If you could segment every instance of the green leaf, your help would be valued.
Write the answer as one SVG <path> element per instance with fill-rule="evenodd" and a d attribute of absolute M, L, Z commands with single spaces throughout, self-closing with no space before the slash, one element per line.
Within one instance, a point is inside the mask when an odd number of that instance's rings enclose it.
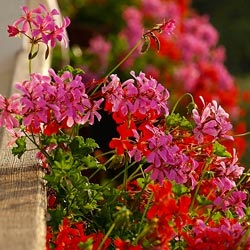
<path fill-rule="evenodd" d="M 92 169 L 95 169 L 106 170 L 106 167 L 102 164 L 99 163 L 96 158 L 90 155 L 86 156 L 81 159 L 81 163 L 84 164 L 84 168 L 80 170 Z"/>
<path fill-rule="evenodd" d="M 201 195 L 197 195 L 197 200 L 200 205 L 204 205 L 204 206 L 213 204 L 213 202 L 207 199 L 205 196 Z"/>
<path fill-rule="evenodd" d="M 74 158 L 72 156 L 70 152 L 66 152 L 66 151 L 60 148 L 58 148 L 55 153 L 54 161 L 53 164 L 52 168 L 60 169 L 62 171 L 69 171 L 72 167 L 74 162 Z"/>
<path fill-rule="evenodd" d="M 182 116 L 178 113 L 173 113 L 169 115 L 166 118 L 166 122 L 167 126 L 172 127 L 180 127 L 186 130 L 192 130 L 193 128 L 192 124 L 185 118 L 187 117 Z"/>
<path fill-rule="evenodd" d="M 226 149 L 226 147 L 221 144 L 217 141 L 215 141 L 213 145 L 213 153 L 218 156 L 223 157 L 231 157 L 231 155 Z"/>
<path fill-rule="evenodd" d="M 68 65 L 67 65 L 64 67 L 59 71 L 58 70 L 58 75 L 61 76 L 64 72 L 68 71 L 68 72 L 72 73 L 73 76 L 75 76 L 79 74 L 84 74 L 84 71 L 82 69 L 78 68 L 73 68 L 72 66 Z"/>
<path fill-rule="evenodd" d="M 72 152 L 73 157 L 77 159 L 81 159 L 89 154 L 93 153 L 95 149 L 99 147 L 97 143 L 96 143 L 94 139 L 88 138 L 87 137 L 85 141 L 84 142 L 84 138 L 80 136 L 76 136 L 69 145 Z"/>
<path fill-rule="evenodd" d="M 218 221 L 224 216 L 220 213 L 222 212 L 216 211 L 218 212 L 214 212 L 211 214 L 213 222 L 214 221 Z"/>
<path fill-rule="evenodd" d="M 23 154 L 25 153 L 26 149 L 26 138 L 27 137 L 23 136 L 21 137 L 16 140 L 16 144 L 17 146 L 12 148 L 12 153 L 20 159 Z"/>
<path fill-rule="evenodd" d="M 173 184 L 172 191 L 178 196 L 180 196 L 185 194 L 189 192 L 189 189 L 185 186 L 181 184 L 175 184 L 174 186 Z"/>
<path fill-rule="evenodd" d="M 60 225 L 65 215 L 65 211 L 64 210 L 61 206 L 57 206 L 57 208 L 55 209 L 49 209 L 48 211 L 51 217 L 51 219 L 47 222 L 48 226 L 51 226 L 53 230 L 53 231 L 57 231 L 59 229 L 59 225 Z"/>

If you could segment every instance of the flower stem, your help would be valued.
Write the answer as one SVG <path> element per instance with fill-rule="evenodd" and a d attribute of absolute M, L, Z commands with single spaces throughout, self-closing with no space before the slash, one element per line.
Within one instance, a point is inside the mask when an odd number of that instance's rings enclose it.
<path fill-rule="evenodd" d="M 194 101 L 194 99 L 191 93 L 186 93 L 184 94 L 180 97 L 179 98 L 176 102 L 171 112 L 172 115 L 175 111 L 177 107 L 180 102 L 185 96 L 189 96 L 191 98 L 191 102 L 194 106 L 195 108 L 196 105 Z"/>
<path fill-rule="evenodd" d="M 105 235 L 102 240 L 100 244 L 101 245 L 99 245 L 97 250 L 101 250 L 102 248 L 102 247 L 107 239 L 109 235 L 110 235 L 114 228 L 116 224 L 116 222 L 113 222 L 113 223 L 106 234 Z"/>
<path fill-rule="evenodd" d="M 202 175 L 196 188 L 195 191 L 190 207 L 190 211 L 194 210 L 193 209 L 194 204 L 199 191 L 201 185 L 205 175 L 210 163 L 212 162 L 212 159 L 210 158 L 209 157 L 206 161 L 204 168 L 202 172 Z"/>
<path fill-rule="evenodd" d="M 142 229 L 144 220 L 146 216 L 146 214 L 149 209 L 149 207 L 154 196 L 154 195 L 153 191 L 150 195 L 149 199 L 148 200 L 145 208 L 141 218 L 138 232 L 139 232 L 136 238 L 133 243 L 136 244 L 137 244 L 141 236 L 142 234 L 143 236 L 143 231 L 147 229 Z"/>
<path fill-rule="evenodd" d="M 142 43 L 143 42 L 143 38 L 140 38 L 133 48 L 129 51 L 123 59 L 113 68 L 112 68 L 106 76 L 105 78 L 107 79 L 111 74 L 125 62 L 136 50 Z"/>

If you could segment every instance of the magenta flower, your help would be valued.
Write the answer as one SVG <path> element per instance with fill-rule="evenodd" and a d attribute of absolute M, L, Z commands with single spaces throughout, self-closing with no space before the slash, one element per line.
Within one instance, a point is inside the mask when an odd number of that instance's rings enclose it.
<path fill-rule="evenodd" d="M 247 195 L 246 193 L 242 191 L 238 191 L 236 190 L 228 197 L 226 201 L 229 204 L 227 205 L 232 207 L 235 211 L 240 218 L 244 216 L 245 216 L 244 208 L 245 210 L 246 208 L 246 204 L 242 201 L 246 201 L 247 197 Z"/>
<path fill-rule="evenodd" d="M 124 98 L 124 90 L 122 89 L 122 85 L 118 76 L 113 74 L 110 76 L 111 80 L 111 81 L 107 83 L 108 84 L 102 87 L 102 92 L 104 95 L 107 103 L 111 105 L 111 110 L 108 111 L 114 112 L 118 112 L 121 100 Z"/>
<path fill-rule="evenodd" d="M 19 29 L 14 26 L 8 25 L 8 29 L 9 37 L 15 36 L 19 34 Z"/>
<path fill-rule="evenodd" d="M 111 75 L 111 82 L 108 83 L 108 85 L 102 88 L 102 92 L 105 96 L 106 100 L 111 106 L 112 112 L 120 112 L 124 116 L 131 114 L 140 114 L 146 116 L 150 116 L 151 111 L 158 116 L 164 115 L 168 115 L 169 111 L 167 104 L 167 101 L 169 97 L 169 92 L 159 83 L 153 78 L 147 78 L 144 73 L 140 72 L 137 77 L 133 71 L 131 71 L 131 75 L 135 78 L 133 79 L 129 79 L 121 84 L 120 80 L 116 75 Z"/>
<path fill-rule="evenodd" d="M 198 250 L 205 249 L 236 249 L 240 242 L 243 236 L 246 231 L 238 221 L 232 219 L 222 218 L 218 223 L 212 222 L 208 224 L 204 223 L 202 220 L 198 219 L 192 229 L 193 233 L 193 240 L 189 239 L 188 244 L 188 249 L 200 249 Z"/>
<path fill-rule="evenodd" d="M 14 22 L 13 26 L 17 28 L 18 29 L 20 33 L 27 33 L 30 27 L 29 26 L 35 23 L 34 16 L 39 15 L 43 12 L 42 11 L 40 7 L 30 10 L 29 10 L 27 6 L 22 6 L 22 10 L 24 13 L 24 15 L 20 17 L 17 21 Z"/>
<path fill-rule="evenodd" d="M 42 42 L 52 47 L 56 47 L 55 46 L 56 41 L 63 42 L 66 48 L 68 45 L 68 39 L 65 31 L 70 23 L 70 21 L 68 17 L 62 19 L 62 24 L 60 25 L 56 24 L 55 20 L 55 16 L 59 15 L 58 11 L 54 9 L 49 12 L 46 7 L 41 3 L 38 8 L 33 9 L 29 10 L 27 6 L 23 6 L 22 8 L 24 15 L 19 18 L 12 26 L 9 24 L 8 29 L 9 36 L 14 36 L 20 33 L 23 34 L 30 39 L 31 43 L 35 43 Z"/>
<path fill-rule="evenodd" d="M 89 122 L 90 125 L 93 125 L 94 123 L 94 118 L 96 117 L 99 122 L 101 118 L 101 115 L 97 112 L 100 108 L 101 103 L 105 100 L 102 98 L 96 101 L 90 102 L 85 106 L 85 111 L 81 120 L 82 121 L 78 123 L 80 124 L 84 124 L 88 122 Z"/>
<path fill-rule="evenodd" d="M 236 210 L 235 211 L 239 217 L 243 217 L 245 214 L 244 210 L 246 206 L 243 201 L 245 201 L 247 197 L 246 193 L 241 191 L 238 191 L 236 188 L 236 185 L 234 181 L 232 181 L 225 177 L 221 177 L 221 178 L 218 177 L 213 180 L 213 182 L 217 187 L 217 196 L 213 202 L 216 207 L 223 209 L 221 210 L 225 212 L 228 209 Z M 235 190 L 231 193 L 232 188 L 236 189 Z"/>
<path fill-rule="evenodd" d="M 167 174 L 168 170 L 168 165 L 174 165 L 175 163 L 175 156 L 179 150 L 178 146 L 173 144 L 172 141 L 172 136 L 169 134 L 166 135 L 165 133 L 156 127 L 151 127 L 147 126 L 147 128 L 154 134 L 151 138 L 147 140 L 148 142 L 148 147 L 150 151 L 149 155 L 146 156 L 147 162 L 151 163 L 145 170 L 145 172 L 151 172 L 151 176 L 149 177 L 153 180 L 157 180 L 162 185 L 163 181 Z"/>
<path fill-rule="evenodd" d="M 195 139 L 200 143 L 204 142 L 204 137 L 207 135 L 211 136 L 215 139 L 225 138 L 228 139 L 233 140 L 233 137 L 227 134 L 232 128 L 232 125 L 229 120 L 229 114 L 225 112 L 225 111 L 222 107 L 218 105 L 216 101 L 213 101 L 207 105 L 205 105 L 205 103 L 202 97 L 200 97 L 203 103 L 204 107 L 201 116 L 196 108 L 193 111 L 193 118 L 196 124 L 196 126 L 193 131 L 194 133 Z"/>
<path fill-rule="evenodd" d="M 4 126 L 9 130 L 13 130 L 11 129 L 16 128 L 19 126 L 19 122 L 16 116 L 19 115 L 20 115 L 20 103 L 19 105 L 20 99 L 20 95 L 18 94 L 13 94 L 9 99 L 5 98 L 0 94 L 0 126 Z"/>
<path fill-rule="evenodd" d="M 217 160 L 215 161 L 216 169 L 214 170 L 216 175 L 221 177 L 224 176 L 229 178 L 230 179 L 235 180 L 238 178 L 240 178 L 243 173 L 244 169 L 244 167 L 239 166 L 238 163 L 238 159 L 236 150 L 234 147 L 232 157 L 228 158 L 224 157 L 217 157 Z"/>
<path fill-rule="evenodd" d="M 48 107 L 46 98 L 45 98 L 47 91 L 49 92 L 52 90 L 49 90 L 51 86 L 50 82 L 51 80 L 49 76 L 44 76 L 40 74 L 36 73 L 31 75 L 29 80 L 25 81 L 20 84 L 16 84 L 16 88 L 24 93 L 20 99 L 22 107 L 22 113 L 24 126 L 28 127 L 28 126 L 32 125 L 36 129 L 40 128 L 40 123 L 48 123 L 48 118 L 47 114 L 49 109 Z"/>

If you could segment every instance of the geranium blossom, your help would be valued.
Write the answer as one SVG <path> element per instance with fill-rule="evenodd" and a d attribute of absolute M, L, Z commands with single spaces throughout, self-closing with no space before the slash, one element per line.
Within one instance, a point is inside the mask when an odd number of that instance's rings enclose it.
<path fill-rule="evenodd" d="M 13 128 L 17 128 L 19 126 L 19 122 L 15 114 L 21 114 L 20 109 L 19 100 L 20 102 L 20 95 L 18 94 L 13 94 L 9 99 L 5 98 L 0 94 L 0 126 L 5 126 L 7 129 L 12 130 Z"/>
<path fill-rule="evenodd" d="M 199 250 L 208 249 L 221 249 L 225 250 L 232 249 L 236 249 L 240 242 L 240 240 L 243 235 L 245 231 L 243 227 L 235 220 L 226 219 L 222 218 L 218 223 L 212 221 L 207 225 L 201 220 L 197 220 L 196 224 L 193 228 L 193 237 L 188 238 L 188 245 L 187 249 L 201 249 Z"/>
<path fill-rule="evenodd" d="M 229 114 L 225 112 L 225 110 L 215 101 L 206 105 L 204 101 L 201 97 L 204 106 L 201 116 L 196 108 L 193 111 L 193 117 L 196 124 L 196 126 L 194 129 L 194 133 L 195 137 L 200 144 L 204 141 L 204 137 L 205 135 L 209 135 L 213 137 L 215 139 L 224 138 L 233 140 L 233 137 L 227 134 L 232 128 L 232 126 L 229 120 Z"/>
<path fill-rule="evenodd" d="M 41 3 L 38 8 L 33 9 L 29 10 L 28 6 L 23 6 L 22 8 L 24 15 L 19 18 L 12 26 L 9 24 L 8 29 L 9 36 L 15 36 L 19 34 L 23 34 L 30 39 L 31 43 L 35 43 L 42 42 L 55 48 L 55 41 L 63 42 L 66 48 L 68 45 L 68 40 L 65 29 L 69 26 L 70 22 L 68 17 L 63 18 L 61 25 L 56 24 L 54 16 L 58 16 L 59 12 L 55 9 L 48 11 L 46 7 Z"/>

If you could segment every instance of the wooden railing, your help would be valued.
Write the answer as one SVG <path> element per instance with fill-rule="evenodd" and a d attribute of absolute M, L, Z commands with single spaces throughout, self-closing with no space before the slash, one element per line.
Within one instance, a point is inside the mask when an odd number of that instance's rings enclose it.
<path fill-rule="evenodd" d="M 46 222 L 46 195 L 45 184 L 42 178 L 43 174 L 35 157 L 35 151 L 25 153 L 20 160 L 16 157 L 12 156 L 11 151 L 7 146 L 9 139 L 7 134 L 2 128 L 0 131 L 0 250 L 45 250 Z M 8 38 L 7 29 L 7 24 L 12 24 L 15 19 L 19 17 L 21 13 L 20 6 L 25 5 L 32 7 L 36 6 L 40 2 L 46 5 L 50 8 L 56 8 L 57 4 L 55 0 L 31 0 L 27 1 L 15 0 L 10 0 L 4 2 L 4 7 L 0 11 L 0 34 L 1 38 L 0 59 L 0 94 L 7 96 L 14 92 L 14 83 L 24 81 L 28 76 L 28 62 L 27 58 L 28 52 L 28 47 L 27 43 L 16 38 Z M 42 52 L 36 57 L 32 63 L 32 72 L 46 73 L 50 65 L 50 60 L 44 60 L 44 53 Z"/>

